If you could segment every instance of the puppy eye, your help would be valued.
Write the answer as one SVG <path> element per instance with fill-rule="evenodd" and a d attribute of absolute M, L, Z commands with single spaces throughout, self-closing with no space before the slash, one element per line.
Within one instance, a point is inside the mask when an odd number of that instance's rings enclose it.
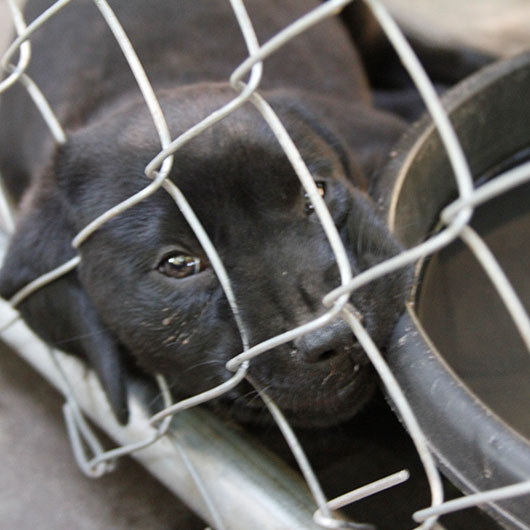
<path fill-rule="evenodd" d="M 304 214 L 309 215 L 314 211 L 314 207 L 309 198 L 308 194 L 306 192 L 304 195 Z M 326 197 L 325 196 L 326 190 L 326 183 L 323 181 L 315 181 L 319 193 L 322 198 Z"/>
<path fill-rule="evenodd" d="M 158 265 L 157 270 L 163 274 L 169 277 L 180 279 L 188 277 L 197 274 L 205 269 L 205 264 L 200 258 L 186 255 L 179 254 L 166 258 Z"/>

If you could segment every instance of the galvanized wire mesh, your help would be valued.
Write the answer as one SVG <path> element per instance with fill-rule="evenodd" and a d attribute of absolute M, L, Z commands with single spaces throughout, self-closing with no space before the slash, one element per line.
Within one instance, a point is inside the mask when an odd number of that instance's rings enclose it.
<path fill-rule="evenodd" d="M 385 478 L 328 502 L 288 422 L 267 394 L 248 374 L 248 367 L 255 357 L 339 318 L 346 321 L 373 364 L 413 440 L 426 473 L 431 491 L 431 506 L 413 515 L 422 530 L 433 528 L 441 514 L 499 499 L 530 493 L 530 481 L 445 502 L 440 477 L 433 457 L 412 409 L 382 355 L 363 326 L 359 313 L 348 301 L 352 292 L 375 279 L 428 256 L 460 238 L 475 255 L 500 295 L 526 346 L 530 352 L 530 320 L 516 293 L 495 258 L 478 235 L 468 224 L 475 206 L 530 180 L 530 164 L 523 165 L 476 189 L 466 159 L 450 122 L 427 75 L 397 25 L 379 0 L 365 0 L 392 43 L 420 93 L 441 137 L 452 166 L 459 198 L 443 210 L 440 219 L 445 228 L 422 243 L 353 277 L 343 244 L 325 204 L 305 163 L 279 118 L 259 92 L 263 61 L 290 40 L 326 18 L 336 16 L 351 0 L 330 0 L 308 13 L 263 44 L 259 43 L 242 0 L 229 0 L 248 49 L 248 58 L 231 74 L 230 83 L 234 90 L 234 99 L 178 137 L 171 138 L 162 110 L 132 45 L 106 0 L 94 0 L 94 4 L 106 21 L 123 51 L 145 100 L 160 140 L 160 153 L 145 167 L 146 183 L 145 188 L 100 216 L 78 233 L 71 243 L 76 250 L 106 222 L 143 200 L 162 187 L 172 197 L 203 247 L 228 300 L 241 336 L 243 351 L 228 362 L 226 366 L 235 375 L 221 385 L 182 401 L 173 404 L 162 375 L 157 377 L 166 407 L 150 418 L 143 432 L 125 433 L 120 447 L 109 451 L 104 450 L 84 420 L 78 401 L 82 402 L 60 355 L 51 351 L 53 378 L 61 386 L 66 399 L 65 416 L 77 461 L 87 475 L 96 477 L 112 469 L 116 459 L 161 442 L 168 429 L 170 420 L 178 413 L 225 394 L 245 379 L 254 385 L 290 446 L 313 496 L 315 504 L 314 521 L 323 528 L 368 528 L 364 525 L 336 519 L 333 512 L 343 506 L 406 480 L 406 471 Z M 186 143 L 244 104 L 253 104 L 268 124 L 289 159 L 307 194 L 330 242 L 340 273 L 341 285 L 322 300 L 327 312 L 315 320 L 251 347 L 226 270 L 206 232 L 182 193 L 168 178 L 173 162 L 173 154 Z M 16 83 L 23 83 L 39 109 L 57 143 L 66 143 L 68 139 L 41 92 L 25 72 L 31 58 L 31 34 L 62 9 L 75 9 L 75 1 L 59 0 L 28 26 L 15 2 L 9 0 L 17 35 L 0 62 L 6 76 L 0 84 L 0 93 L 9 89 Z M 183 448 L 180 452 L 187 469 L 203 498 L 203 515 L 216 529 L 231 527 L 230 521 L 223 520 L 216 504 Z M 13 308 L 38 289 L 76 268 L 82 258 L 76 257 L 56 269 L 33 281 L 15 294 L 9 302 Z M 15 321 L 14 317 L 2 327 L 3 337 L 9 337 L 9 330 Z M 12 226 L 12 220 L 5 214 L 7 226 Z M 35 364 L 49 362 L 33 358 Z M 18 53 L 18 63 L 11 63 Z"/>

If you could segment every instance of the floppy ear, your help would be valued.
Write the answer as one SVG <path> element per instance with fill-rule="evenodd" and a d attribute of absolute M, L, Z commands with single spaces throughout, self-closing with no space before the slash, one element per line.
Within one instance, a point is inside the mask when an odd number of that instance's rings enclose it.
<path fill-rule="evenodd" d="M 299 92 L 299 98 L 292 98 L 298 92 L 277 90 L 268 100 L 283 110 L 282 117 L 290 114 L 304 123 L 336 152 L 344 168 L 346 177 L 357 188 L 365 191 L 370 189 L 374 179 L 387 159 L 392 147 L 406 128 L 406 123 L 392 114 L 380 111 L 364 103 L 357 103 L 341 98 L 324 96 L 319 94 Z M 294 128 L 288 132 L 296 142 L 305 139 L 299 135 L 299 130 Z M 344 119 L 349 115 L 350 119 Z"/>
<path fill-rule="evenodd" d="M 124 356 L 121 346 L 99 317 L 87 293 L 79 281 L 78 274 L 75 270 L 41 288 L 22 301 L 17 307 L 27 324 L 46 342 L 53 346 L 84 358 L 96 373 L 105 391 L 111 406 L 118 420 L 124 424 L 128 418 Z M 70 243 L 75 233 L 67 217 L 66 209 L 56 190 L 50 187 L 40 189 L 24 209 L 8 249 L 0 274 L 0 295 L 8 300 L 20 289 L 34 279 L 64 263 L 76 255 Z"/>

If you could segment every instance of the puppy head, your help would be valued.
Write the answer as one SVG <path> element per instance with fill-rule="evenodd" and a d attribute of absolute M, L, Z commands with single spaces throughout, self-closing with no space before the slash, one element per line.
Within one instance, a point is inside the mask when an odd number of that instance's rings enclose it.
<path fill-rule="evenodd" d="M 81 263 L 75 272 L 33 295 L 20 307 L 25 318 L 45 339 L 68 349 L 66 340 L 82 336 L 103 336 L 115 349 L 87 352 L 93 345 L 81 343 L 82 353 L 99 366 L 100 377 L 108 379 L 107 390 L 116 394 L 112 379 L 119 376 L 125 350 L 144 371 L 164 373 L 177 396 L 193 395 L 221 383 L 231 376 L 224 364 L 243 349 L 231 310 L 205 253 L 172 199 L 161 190 L 104 225 L 80 247 Z M 256 110 L 249 104 L 185 145 L 176 155 L 170 178 L 182 190 L 218 251 L 230 277 L 251 346 L 322 315 L 321 297 L 340 284 L 338 269 L 323 230 L 286 156 Z M 142 105 L 131 104 L 73 134 L 58 156 L 48 182 L 30 208 L 12 244 L 0 283 L 3 296 L 37 275 L 34 269 L 21 275 L 21 263 L 32 259 L 30 240 L 45 220 L 50 227 L 42 253 L 54 254 L 53 261 L 64 260 L 71 251 L 64 252 L 74 234 L 99 215 L 147 185 L 144 167 L 160 150 L 151 122 Z M 368 362 L 348 327 L 340 320 L 252 360 L 249 373 L 262 385 L 296 425 L 323 426 L 352 416 L 371 393 L 374 381 Z M 313 175 L 343 238 L 354 274 L 400 251 L 374 213 L 369 199 L 351 185 L 353 165 L 337 140 L 322 126 L 315 127 L 310 115 L 282 97 L 272 99 Z M 368 330 L 379 344 L 383 343 L 402 305 L 407 279 L 402 273 L 373 282 L 352 295 L 352 302 L 363 313 Z M 173 135 L 179 134 L 233 95 L 223 86 L 200 86 L 165 94 L 162 100 Z M 240 419 L 259 419 L 264 411 L 244 384 L 225 396 Z M 69 303 L 80 305 L 94 315 L 92 329 L 78 319 L 61 316 L 63 325 L 52 333 L 47 330 L 57 322 L 43 306 L 53 303 L 53 312 L 70 314 Z M 51 302 L 53 290 L 61 290 L 61 303 Z M 116 368 L 108 373 L 101 356 Z"/>

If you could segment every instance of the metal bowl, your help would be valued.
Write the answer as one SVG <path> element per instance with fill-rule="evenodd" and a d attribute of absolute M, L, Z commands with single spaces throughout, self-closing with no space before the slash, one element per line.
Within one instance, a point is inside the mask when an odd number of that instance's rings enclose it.
<path fill-rule="evenodd" d="M 496 292 L 470 251 L 461 242 L 456 242 L 418 265 L 414 293 L 395 330 L 388 359 L 412 406 L 443 472 L 465 493 L 487 490 L 530 479 L 530 356 Z M 460 84 L 443 99 L 467 157 L 477 186 L 530 157 L 530 52 L 520 56 L 498 62 Z M 446 153 L 430 120 L 426 118 L 414 126 L 399 146 L 381 178 L 376 191 L 391 227 L 405 246 L 411 247 L 426 239 L 435 231 L 441 209 L 457 197 L 455 181 Z M 526 308 L 530 308 L 530 184 L 525 184 L 477 208 L 471 223 L 496 256 Z M 523 496 L 482 507 L 507 528 L 530 529 L 530 497 Z"/>

